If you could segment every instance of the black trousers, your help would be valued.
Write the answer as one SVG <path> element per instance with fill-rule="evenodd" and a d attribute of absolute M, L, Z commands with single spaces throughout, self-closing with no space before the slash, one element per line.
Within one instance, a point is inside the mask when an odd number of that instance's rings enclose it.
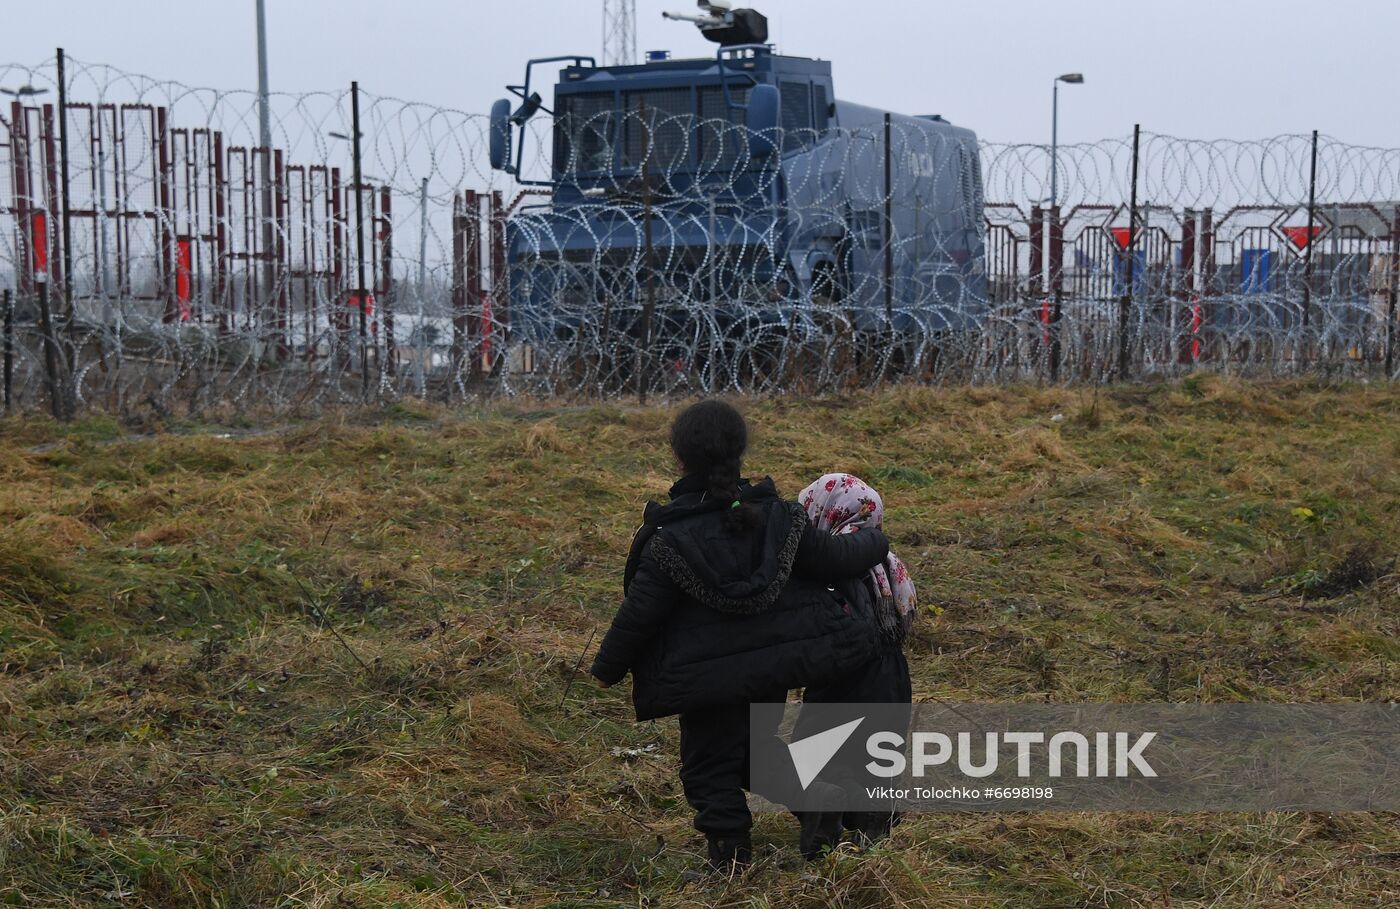
<path fill-rule="evenodd" d="M 848 711 L 834 705 L 879 704 L 910 704 L 912 700 L 912 685 L 909 667 L 904 653 L 899 646 L 886 646 L 865 666 L 846 676 L 823 684 L 808 686 L 803 693 L 803 703 L 829 705 L 822 711 L 823 723 L 812 722 L 812 714 L 805 711 L 799 714 L 793 734 L 796 739 L 844 721 L 860 718 L 864 712 L 852 706 Z M 865 760 L 863 736 L 852 736 L 839 750 L 833 762 L 837 768 L 852 768 L 861 766 Z M 893 823 L 898 817 L 891 804 L 888 810 L 848 813 L 844 821 L 848 828 L 870 823 L 882 813 Z M 852 791 L 858 789 L 863 779 L 844 778 L 838 773 L 827 780 Z M 907 732 L 908 718 L 907 714 L 903 724 Z"/>
<path fill-rule="evenodd" d="M 754 748 L 773 748 L 780 752 L 772 766 L 787 766 L 786 748 L 774 731 L 757 742 L 750 742 L 749 703 L 743 702 L 683 713 L 679 716 L 681 769 L 680 777 L 687 800 L 696 813 L 694 827 L 709 835 L 731 835 L 748 831 L 753 821 L 744 795 L 749 785 L 749 762 Z M 908 664 L 900 648 L 888 648 L 860 670 L 824 685 L 807 687 L 803 701 L 837 703 L 910 703 L 911 685 Z M 778 704 L 786 700 L 786 691 L 770 692 L 762 701 Z M 804 724 L 799 714 L 795 736 L 805 735 Z M 842 748 L 861 748 L 860 743 L 854 739 Z"/>
<path fill-rule="evenodd" d="M 696 813 L 694 826 L 711 837 L 746 833 L 753 823 L 744 792 L 749 788 L 749 766 L 753 747 L 782 747 L 774 734 L 757 743 L 750 742 L 749 702 L 739 702 L 683 713 L 679 716 L 680 740 L 680 776 L 686 799 Z M 763 701 L 780 703 L 786 700 L 786 690 L 769 693 Z"/>

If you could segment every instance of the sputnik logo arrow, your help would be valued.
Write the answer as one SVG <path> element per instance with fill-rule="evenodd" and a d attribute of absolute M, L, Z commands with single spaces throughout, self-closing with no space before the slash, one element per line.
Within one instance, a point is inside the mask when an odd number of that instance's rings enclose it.
<path fill-rule="evenodd" d="M 811 782 L 816 778 L 863 721 L 863 717 L 799 740 L 790 742 L 787 746 L 796 769 L 801 787 L 805 791 Z"/>

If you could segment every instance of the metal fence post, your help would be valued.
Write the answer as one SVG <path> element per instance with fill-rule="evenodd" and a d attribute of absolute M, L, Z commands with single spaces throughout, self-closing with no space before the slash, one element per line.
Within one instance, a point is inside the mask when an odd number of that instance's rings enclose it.
<path fill-rule="evenodd" d="M 416 374 L 418 394 L 420 398 L 425 396 L 424 358 L 425 354 L 424 349 L 427 305 L 426 280 L 427 267 L 426 263 L 428 224 L 427 206 L 428 202 L 428 176 L 421 179 L 420 204 L 420 234 L 417 290 L 418 306 L 418 328 L 416 338 L 417 355 L 416 360 L 418 364 Z"/>
<path fill-rule="evenodd" d="M 69 197 L 68 108 L 65 61 L 65 54 L 63 48 L 57 48 L 59 162 L 60 196 L 61 201 L 60 218 L 62 241 L 62 289 L 65 322 L 70 326 L 73 320 L 71 234 L 71 223 Z"/>
<path fill-rule="evenodd" d="M 14 379 L 14 298 L 7 286 L 4 290 L 4 412 L 9 413 L 13 400 L 10 395 L 11 383 Z"/>
<path fill-rule="evenodd" d="M 16 287 L 21 299 L 33 288 L 33 278 L 36 240 L 34 217 L 36 213 L 31 201 L 30 174 L 30 141 L 26 111 L 20 100 L 11 101 L 10 135 L 12 184 L 13 210 L 16 216 L 19 243 L 24 251 L 16 270 Z"/>
<path fill-rule="evenodd" d="M 330 245 L 328 260 L 330 264 L 332 296 L 326 302 L 324 307 L 327 330 L 328 354 L 338 371 L 349 367 L 349 316 L 341 298 L 347 284 L 349 232 L 348 216 L 345 210 L 348 194 L 342 185 L 340 168 L 332 167 L 329 172 L 328 185 L 329 203 L 327 217 Z M 308 319 L 308 338 L 314 321 Z"/>
<path fill-rule="evenodd" d="M 1305 272 L 1302 323 L 1305 330 L 1309 327 L 1310 321 L 1313 250 L 1313 237 L 1315 221 L 1316 181 L 1318 140 L 1318 131 L 1313 129 L 1311 140 L 1310 171 L 1309 183 L 1308 218 L 1305 252 Z"/>
<path fill-rule="evenodd" d="M 419 251 L 420 255 L 418 271 L 418 293 L 420 301 L 420 308 L 426 301 L 426 261 L 428 226 L 428 216 L 427 212 L 428 200 L 428 177 L 423 177 L 421 181 L 420 194 L 420 238 Z"/>
<path fill-rule="evenodd" d="M 1050 357 L 1049 325 L 1045 322 L 1044 310 L 1048 299 L 1047 295 L 1049 288 L 1044 276 L 1045 246 L 1044 232 L 1045 220 L 1044 210 L 1038 205 L 1032 205 L 1028 227 L 1028 244 L 1029 264 L 1027 286 L 1027 298 L 1031 308 L 1031 315 L 1035 328 L 1035 337 L 1040 343 L 1035 349 L 1038 356 Z"/>
<path fill-rule="evenodd" d="M 491 276 L 491 334 L 494 339 L 489 358 L 492 365 L 491 374 L 496 376 L 509 367 L 508 356 L 511 324 L 510 319 L 505 237 L 506 210 L 503 195 L 500 191 L 492 191 L 489 198 L 487 229 L 485 233 L 479 235 L 489 244 L 488 253 Z M 479 268 L 476 294 L 479 302 L 482 298 Z"/>
<path fill-rule="evenodd" d="M 255 301 L 263 307 L 281 303 L 274 297 L 274 293 L 281 297 L 280 283 L 276 272 L 281 261 L 281 256 L 274 257 L 275 207 L 281 204 L 274 201 L 274 183 L 271 170 L 272 152 L 265 5 L 264 0 L 257 0 L 255 7 L 257 41 L 259 142 L 264 151 L 261 156 L 261 238 L 264 261 L 261 269 L 263 285 L 261 299 Z M 280 186 L 276 194 L 283 195 Z"/>
<path fill-rule="evenodd" d="M 884 117 L 884 203 L 883 213 L 884 229 L 883 291 L 887 330 L 892 330 L 893 274 L 892 173 L 892 134 L 891 113 L 885 112 Z"/>
<path fill-rule="evenodd" d="M 61 398 L 61 385 L 57 365 L 58 353 L 55 342 L 48 290 L 48 274 L 38 273 L 35 276 L 45 361 L 45 377 L 50 399 L 51 411 L 55 419 L 63 421 L 65 412 Z"/>
<path fill-rule="evenodd" d="M 467 216 L 463 197 L 454 192 L 451 231 L 453 252 L 450 275 L 450 307 L 452 315 L 452 336 L 449 359 L 450 373 L 444 385 L 444 401 L 450 398 L 452 386 L 458 381 L 466 358 L 466 351 L 469 334 L 465 277 Z M 420 375 L 424 368 L 420 344 Z M 471 199 L 471 191 L 467 190 L 466 197 Z"/>
<path fill-rule="evenodd" d="M 1043 286 L 1044 274 L 1044 210 L 1038 205 L 1032 205 L 1028 227 L 1029 241 L 1029 264 L 1027 289 L 1034 306 L 1038 309 L 1043 301 L 1044 292 L 1047 288 Z"/>
<path fill-rule="evenodd" d="M 272 286 L 277 290 L 274 298 L 277 314 L 275 322 L 278 341 L 278 358 L 284 359 L 288 351 L 288 328 L 293 322 L 291 276 L 288 240 L 290 233 L 288 174 L 282 151 L 278 150 L 272 157 L 273 165 L 272 181 L 274 202 L 273 217 L 270 222 L 274 227 L 275 242 L 272 247 L 274 258 L 269 264 L 270 272 L 273 276 Z"/>
<path fill-rule="evenodd" d="M 367 320 L 363 210 L 363 186 L 361 137 L 358 81 L 351 82 L 353 155 L 353 181 L 355 197 L 357 278 L 357 296 L 360 368 L 361 366 L 361 396 L 368 398 L 369 387 Z"/>
<path fill-rule="evenodd" d="M 1059 382 L 1061 350 L 1061 323 L 1063 308 L 1063 289 L 1064 247 L 1063 236 L 1064 220 L 1061 215 L 1060 207 L 1057 203 L 1047 210 L 1049 221 L 1049 262 L 1050 278 L 1053 298 L 1049 329 L 1050 337 L 1050 380 L 1052 384 Z"/>
<path fill-rule="evenodd" d="M 1130 200 L 1130 218 L 1128 242 L 1124 251 L 1127 257 L 1124 270 L 1126 279 L 1124 293 L 1120 301 L 1119 326 L 1118 379 L 1124 382 L 1129 376 L 1130 352 L 1129 327 L 1135 280 L 1135 258 L 1137 226 L 1137 198 L 1140 140 L 1140 124 L 1134 124 Z"/>
<path fill-rule="evenodd" d="M 483 291 L 483 248 L 490 248 L 490 232 L 482 227 L 482 194 L 468 189 L 465 194 L 463 229 L 463 260 L 462 308 L 466 330 L 467 380 L 476 385 L 483 377 L 483 362 L 490 348 L 487 339 L 492 335 L 491 318 L 495 313 L 487 311 L 487 303 Z M 487 255 L 488 263 L 493 265 L 492 256 Z"/>
<path fill-rule="evenodd" d="M 1397 297 L 1400 292 L 1400 205 L 1394 209 L 1390 233 L 1391 247 L 1391 271 L 1387 307 L 1385 343 L 1385 375 L 1388 381 L 1394 376 L 1394 338 L 1396 317 Z"/>
<path fill-rule="evenodd" d="M 65 55 L 63 48 L 56 48 L 57 69 L 60 202 L 62 284 L 60 288 L 65 342 L 59 348 L 63 366 L 59 390 L 64 415 L 70 417 L 76 406 L 76 390 L 71 386 L 77 374 L 77 351 L 72 341 L 75 317 L 73 297 L 68 128 L 68 106 Z"/>
<path fill-rule="evenodd" d="M 162 319 L 163 323 L 175 323 L 178 318 L 178 308 L 176 303 L 174 258 L 175 254 L 174 171 L 171 149 L 168 110 L 160 106 L 157 110 L 154 142 L 158 166 L 157 213 L 156 226 L 159 246 L 158 271 L 162 299 L 164 304 Z"/>
<path fill-rule="evenodd" d="M 1174 300 L 1170 304 L 1183 320 L 1185 327 L 1168 339 L 1168 360 L 1183 365 L 1192 362 L 1194 346 L 1198 341 L 1199 326 L 1196 322 L 1193 296 L 1196 292 L 1195 265 L 1197 260 L 1196 241 L 1196 211 L 1188 207 L 1183 211 L 1179 266 L 1179 277 Z M 1173 316 L 1174 323 L 1178 316 Z"/>
<path fill-rule="evenodd" d="M 637 378 L 639 402 L 644 404 L 646 400 L 646 382 L 650 361 L 650 348 L 655 301 L 655 269 L 652 218 L 652 197 L 650 185 L 650 165 L 649 158 L 651 137 L 645 98 L 639 99 L 639 113 L 641 120 L 641 169 L 644 213 L 643 218 L 645 253 L 646 287 L 642 331 L 642 342 L 639 348 L 637 362 Z"/>
<path fill-rule="evenodd" d="M 379 232 L 380 246 L 379 260 L 380 281 L 383 297 L 381 308 L 383 314 L 384 364 L 381 373 L 386 371 L 390 379 L 397 378 L 397 346 L 395 332 L 396 293 L 393 282 L 392 197 L 390 186 L 381 186 L 379 196 L 380 228 Z"/>
<path fill-rule="evenodd" d="M 1218 293 L 1216 278 L 1216 261 L 1214 215 L 1213 208 L 1207 207 L 1199 213 L 1201 221 L 1198 243 L 1198 253 L 1200 277 L 1197 294 L 1200 311 L 1201 332 L 1203 343 L 1200 349 L 1205 356 L 1213 358 L 1217 355 L 1216 347 L 1220 343 L 1214 331 L 1213 320 L 1218 316 L 1209 300 Z M 1228 359 L 1228 344 L 1224 354 Z"/>

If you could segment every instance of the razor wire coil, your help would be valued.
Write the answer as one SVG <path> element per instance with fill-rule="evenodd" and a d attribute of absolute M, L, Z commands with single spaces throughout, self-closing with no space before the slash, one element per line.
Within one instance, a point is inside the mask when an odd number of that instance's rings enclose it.
<path fill-rule="evenodd" d="M 895 381 L 1086 381 L 1163 377 L 1203 367 L 1249 374 L 1393 375 L 1400 218 L 1400 149 L 1362 147 L 1304 133 L 1243 142 L 1142 133 L 1133 188 L 1133 141 L 1114 139 L 1057 148 L 1057 205 L 1049 207 L 1051 151 L 1041 144 L 971 143 L 951 128 L 898 116 L 886 136 L 878 120 L 829 124 L 799 117 L 771 135 L 752 134 L 713 97 L 658 93 L 635 103 L 579 98 L 525 124 L 517 180 L 487 166 L 488 117 L 361 92 L 363 185 L 353 185 L 349 91 L 270 95 L 271 147 L 262 146 L 257 94 L 186 86 L 68 59 L 67 187 L 57 178 L 54 65 L 0 66 L 0 84 L 51 90 L 13 98 L 0 119 L 0 285 L 13 289 L 13 398 L 22 409 L 62 395 L 69 409 L 260 407 L 300 409 L 398 396 L 567 395 L 823 392 Z M 368 281 L 358 288 L 357 238 L 362 228 Z M 63 247 L 63 202 L 72 244 Z"/>

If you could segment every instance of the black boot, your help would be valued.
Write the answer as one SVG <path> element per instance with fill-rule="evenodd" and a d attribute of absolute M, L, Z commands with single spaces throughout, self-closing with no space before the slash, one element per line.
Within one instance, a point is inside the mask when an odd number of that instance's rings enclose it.
<path fill-rule="evenodd" d="M 810 786 L 810 798 L 822 810 L 798 812 L 797 815 L 801 825 L 800 848 L 803 859 L 812 860 L 819 858 L 825 849 L 835 848 L 840 842 L 842 835 L 842 807 L 845 801 L 843 790 L 831 784 L 816 782 Z"/>
<path fill-rule="evenodd" d="M 724 874 L 740 872 L 752 863 L 751 835 L 747 832 L 723 835 L 707 834 L 709 864 L 712 869 Z"/>

